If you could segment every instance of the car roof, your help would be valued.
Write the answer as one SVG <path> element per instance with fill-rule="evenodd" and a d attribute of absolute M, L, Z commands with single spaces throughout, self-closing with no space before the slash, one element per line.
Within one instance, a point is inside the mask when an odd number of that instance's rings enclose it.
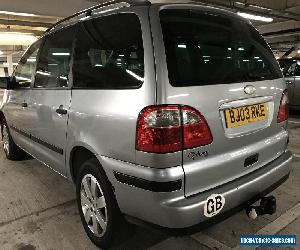
<path fill-rule="evenodd" d="M 161 7 L 166 6 L 196 6 L 201 8 L 202 10 L 207 11 L 219 13 L 227 15 L 230 17 L 239 19 L 246 22 L 250 23 L 250 21 L 239 16 L 233 12 L 229 9 L 224 8 L 220 8 L 209 4 L 205 4 L 191 1 L 192 2 L 184 3 L 173 2 L 163 3 L 152 3 L 147 0 L 111 0 L 91 7 L 87 9 L 78 12 L 57 22 L 51 27 L 47 30 L 41 38 L 48 34 L 59 30 L 76 23 L 88 17 L 93 15 L 93 11 L 99 13 L 99 10 L 103 9 L 104 11 L 129 7 L 138 6 L 150 6 L 152 5 Z"/>

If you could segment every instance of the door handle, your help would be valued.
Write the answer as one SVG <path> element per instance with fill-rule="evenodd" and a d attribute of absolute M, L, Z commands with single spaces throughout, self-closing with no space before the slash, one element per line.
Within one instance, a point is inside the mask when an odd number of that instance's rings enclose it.
<path fill-rule="evenodd" d="M 56 113 L 57 113 L 61 115 L 66 115 L 67 114 L 67 110 L 62 108 L 63 107 L 58 107 L 60 108 L 56 109 Z"/>
<path fill-rule="evenodd" d="M 25 108 L 26 107 L 28 107 L 28 104 L 24 102 L 20 104 L 22 105 L 21 106 Z"/>

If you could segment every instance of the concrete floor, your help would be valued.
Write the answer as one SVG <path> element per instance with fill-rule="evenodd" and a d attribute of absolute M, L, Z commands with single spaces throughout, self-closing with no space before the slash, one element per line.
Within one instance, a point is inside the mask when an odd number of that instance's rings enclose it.
<path fill-rule="evenodd" d="M 82 227 L 74 198 L 74 188 L 72 184 L 35 160 L 28 160 L 17 162 L 11 162 L 5 159 L 4 155 L 0 149 L 0 249 L 7 249 L 30 250 L 40 249 L 45 250 L 68 249 L 97 249 L 88 239 Z M 295 155 L 291 176 L 289 180 L 272 193 L 277 197 L 278 206 L 276 214 L 269 216 L 262 216 L 253 221 L 249 220 L 243 211 L 208 228 L 188 234 L 179 236 L 161 229 L 129 225 L 124 228 L 123 235 L 119 235 L 112 249 L 198 249 L 239 249 L 239 234 L 297 234 L 298 245 L 300 237 L 300 115 L 293 114 L 289 123 L 291 134 L 290 148 Z M 296 247 L 287 249 L 300 249 L 300 244 Z M 275 250 L 284 248 L 271 248 Z"/>

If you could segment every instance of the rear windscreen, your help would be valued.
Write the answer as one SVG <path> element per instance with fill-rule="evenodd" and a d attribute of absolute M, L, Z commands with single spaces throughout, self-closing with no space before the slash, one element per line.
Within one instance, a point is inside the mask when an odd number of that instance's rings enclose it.
<path fill-rule="evenodd" d="M 160 17 L 165 47 L 169 79 L 170 83 L 174 86 L 194 86 L 233 83 L 249 81 L 257 81 L 281 78 L 282 74 L 278 65 L 270 49 L 264 40 L 260 35 L 251 25 L 244 21 L 238 19 L 197 10 L 169 9 L 160 11 Z"/>

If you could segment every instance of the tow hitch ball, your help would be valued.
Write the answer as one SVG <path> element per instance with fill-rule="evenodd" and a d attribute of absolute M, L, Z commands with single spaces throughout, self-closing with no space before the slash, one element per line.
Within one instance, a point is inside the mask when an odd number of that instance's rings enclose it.
<path fill-rule="evenodd" d="M 256 217 L 260 215 L 269 214 L 271 215 L 275 213 L 276 211 L 276 198 L 273 196 L 268 196 L 270 197 L 265 197 L 261 198 L 259 206 L 250 206 L 246 208 L 246 213 L 248 217 L 252 219 L 256 219 Z"/>

